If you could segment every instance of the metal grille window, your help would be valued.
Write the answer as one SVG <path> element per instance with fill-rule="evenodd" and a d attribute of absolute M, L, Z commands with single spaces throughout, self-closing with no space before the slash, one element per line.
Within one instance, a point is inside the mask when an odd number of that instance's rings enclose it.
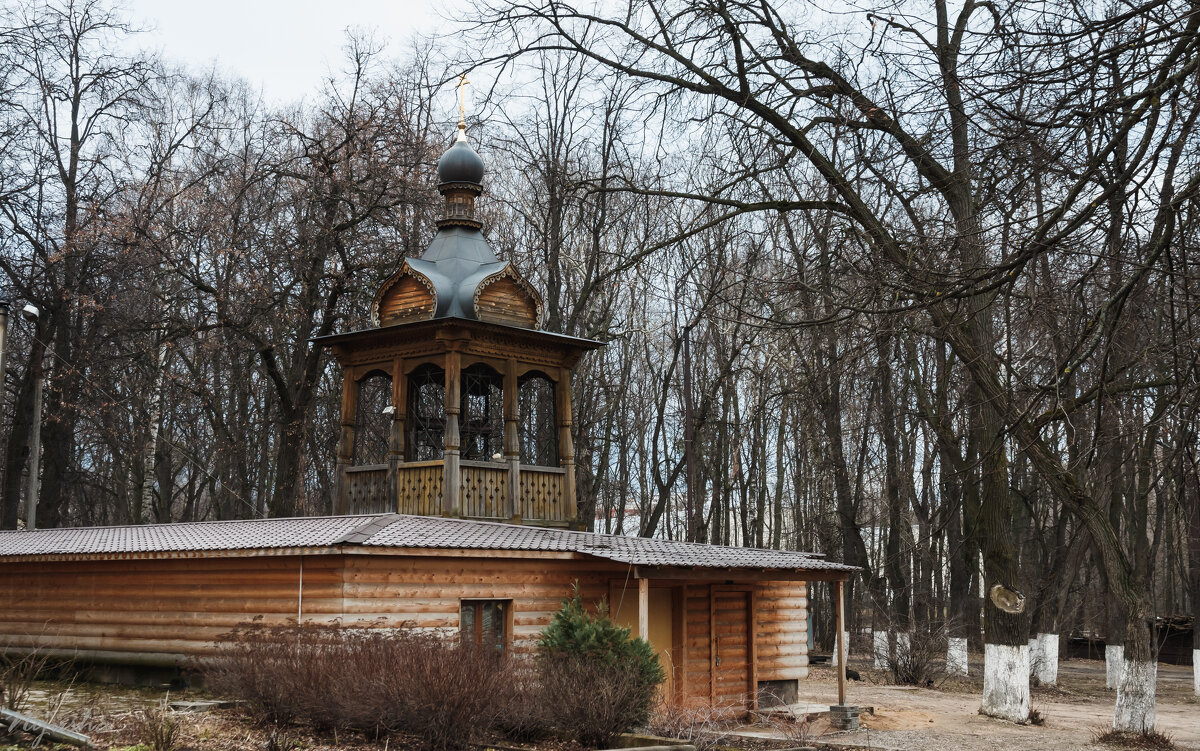
<path fill-rule="evenodd" d="M 507 616 L 508 602 L 499 600 L 466 600 L 461 602 L 460 613 L 460 637 L 463 642 L 494 649 L 498 654 L 504 654 L 507 641 Z"/>
<path fill-rule="evenodd" d="M 442 369 L 430 364 L 420 366 L 408 376 L 408 393 L 406 461 L 422 461 L 439 460 L 443 456 L 445 417 L 444 405 L 445 389 L 445 375 Z"/>
<path fill-rule="evenodd" d="M 542 373 L 529 373 L 519 381 L 518 406 L 521 459 L 522 464 L 541 466 L 559 466 L 557 430 L 556 384 Z"/>
<path fill-rule="evenodd" d="M 389 375 L 379 372 L 372 372 L 358 382 L 358 395 L 355 416 L 354 464 L 359 466 L 386 463 L 390 448 L 390 428 L 393 417 L 390 411 L 385 411 L 392 403 L 392 380 Z"/>
<path fill-rule="evenodd" d="M 501 376 L 486 365 L 477 364 L 463 371 L 462 376 L 461 407 L 460 417 L 461 455 L 464 460 L 491 461 L 495 455 L 503 453 L 503 396 Z"/>

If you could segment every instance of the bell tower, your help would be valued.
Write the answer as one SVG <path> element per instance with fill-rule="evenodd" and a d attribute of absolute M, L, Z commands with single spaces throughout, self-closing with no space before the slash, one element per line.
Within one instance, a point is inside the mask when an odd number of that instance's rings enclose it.
<path fill-rule="evenodd" d="M 542 297 L 510 262 L 498 259 L 488 244 L 474 206 L 483 191 L 484 162 L 466 140 L 465 123 L 460 120 L 457 139 L 438 161 L 439 191 L 446 202 L 433 239 L 420 258 L 403 258 L 396 272 L 378 288 L 371 306 L 371 328 L 319 338 L 344 370 L 334 514 L 393 512 L 492 520 L 545 526 L 578 527 L 571 424 L 571 370 L 582 355 L 602 343 L 541 330 Z"/>

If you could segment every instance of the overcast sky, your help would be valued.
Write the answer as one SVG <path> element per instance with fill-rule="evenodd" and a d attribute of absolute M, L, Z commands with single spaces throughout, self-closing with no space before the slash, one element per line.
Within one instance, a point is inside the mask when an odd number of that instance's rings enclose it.
<path fill-rule="evenodd" d="M 150 29 L 136 38 L 137 46 L 160 51 L 165 58 L 183 63 L 190 69 L 205 69 L 215 61 L 225 73 L 235 75 L 262 89 L 268 100 L 277 103 L 291 101 L 315 92 L 331 67 L 338 67 L 347 27 L 375 29 L 396 50 L 414 34 L 427 33 L 436 28 L 450 3 L 431 0 L 205 0 L 196 3 L 183 0 L 122 0 L 132 24 Z"/>

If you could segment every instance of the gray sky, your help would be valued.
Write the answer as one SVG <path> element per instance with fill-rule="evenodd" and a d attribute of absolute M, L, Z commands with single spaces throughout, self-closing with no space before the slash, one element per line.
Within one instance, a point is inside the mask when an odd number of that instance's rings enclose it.
<path fill-rule="evenodd" d="M 175 60 L 194 70 L 205 69 L 215 61 L 224 73 L 244 78 L 274 103 L 291 101 L 315 92 L 331 67 L 337 69 L 347 27 L 373 29 L 397 52 L 412 35 L 435 29 L 450 3 L 433 0 L 205 0 L 196 3 L 183 0 L 122 0 L 132 24 L 151 29 L 136 39 L 137 46 L 160 51 L 166 59 Z"/>

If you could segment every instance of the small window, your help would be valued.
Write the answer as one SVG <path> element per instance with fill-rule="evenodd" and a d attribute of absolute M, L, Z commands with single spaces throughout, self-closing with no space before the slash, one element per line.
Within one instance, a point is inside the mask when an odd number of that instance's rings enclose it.
<path fill-rule="evenodd" d="M 507 612 L 510 602 L 501 600 L 465 600 L 461 602 L 460 617 L 460 636 L 464 643 L 469 643 L 495 650 L 497 654 L 504 654 L 507 641 Z"/>

